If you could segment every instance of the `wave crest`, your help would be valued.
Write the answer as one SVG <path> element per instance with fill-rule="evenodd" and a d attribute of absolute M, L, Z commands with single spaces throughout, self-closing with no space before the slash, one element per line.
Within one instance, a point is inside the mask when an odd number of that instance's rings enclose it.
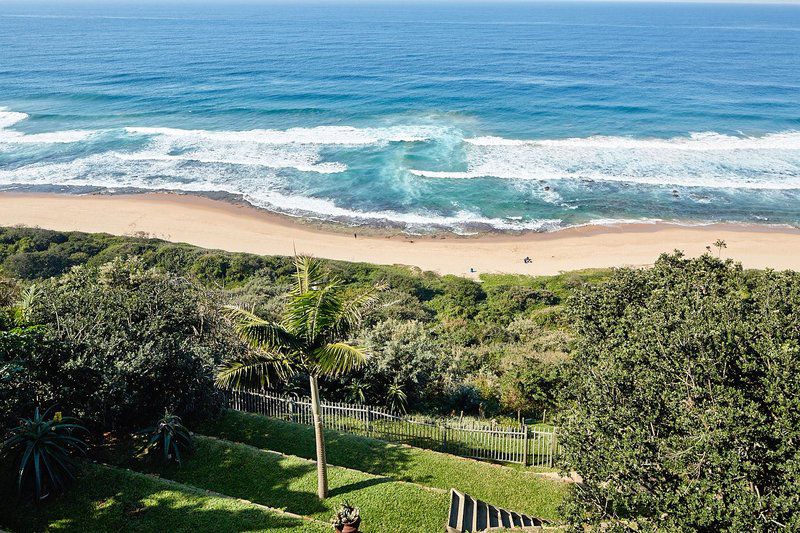
<path fill-rule="evenodd" d="M 755 137 L 738 137 L 712 132 L 694 133 L 689 136 L 666 139 L 639 139 L 623 137 L 600 137 L 540 140 L 521 140 L 496 137 L 465 138 L 466 170 L 450 171 L 411 169 L 411 173 L 421 177 L 437 179 L 466 179 L 484 177 L 525 180 L 564 180 L 611 181 L 650 185 L 676 185 L 698 187 L 756 189 L 800 189 L 800 132 L 790 131 Z"/>
<path fill-rule="evenodd" d="M 7 129 L 12 126 L 29 118 L 28 114 L 24 113 L 9 111 L 5 108 L 0 108 L 0 144 L 44 144 L 73 143 L 82 141 L 94 133 L 93 131 L 83 130 L 70 130 L 46 133 L 30 134 Z"/>

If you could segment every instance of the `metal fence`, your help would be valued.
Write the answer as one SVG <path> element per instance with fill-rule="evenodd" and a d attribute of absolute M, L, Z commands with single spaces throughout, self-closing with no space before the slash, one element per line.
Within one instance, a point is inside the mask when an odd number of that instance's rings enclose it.
<path fill-rule="evenodd" d="M 400 416 L 380 407 L 321 401 L 323 426 L 330 429 L 454 454 L 465 457 L 541 467 L 552 467 L 558 451 L 557 435 L 554 429 L 533 428 L 525 425 L 515 426 L 506 426 L 489 423 L 477 423 L 459 424 L 445 421 L 417 419 L 411 416 Z M 313 424 L 310 399 L 266 391 L 246 391 L 224 390 L 228 408 L 240 411 L 256 413 L 272 418 L 308 425 Z"/>

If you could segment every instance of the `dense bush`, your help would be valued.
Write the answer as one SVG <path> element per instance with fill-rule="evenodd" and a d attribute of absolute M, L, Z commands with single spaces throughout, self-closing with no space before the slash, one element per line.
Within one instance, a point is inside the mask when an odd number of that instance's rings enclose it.
<path fill-rule="evenodd" d="M 83 418 L 107 428 L 140 426 L 162 414 L 166 408 L 188 415 L 214 408 L 213 370 L 224 354 L 239 347 L 218 314 L 216 302 L 209 301 L 205 291 L 185 279 L 145 267 L 137 260 L 118 260 L 99 267 L 77 267 L 65 275 L 42 282 L 29 310 L 29 322 L 44 325 L 35 331 L 6 332 L 8 338 L 20 337 L 19 342 L 34 339 L 33 346 L 15 350 L 16 360 L 38 383 L 39 394 L 46 396 L 45 400 L 69 409 Z"/>
<path fill-rule="evenodd" d="M 800 529 L 800 274 L 794 272 L 744 271 L 740 266 L 708 256 L 690 260 L 678 254 L 662 256 L 651 270 L 620 269 L 605 284 L 581 289 L 570 305 L 579 337 L 569 377 L 569 399 L 561 421 L 565 470 L 580 473 L 585 483 L 577 487 L 569 512 L 574 523 L 636 525 L 640 530 L 769 531 Z"/>
<path fill-rule="evenodd" d="M 368 403 L 381 404 L 387 401 L 387 393 L 392 385 L 399 385 L 407 397 L 407 401 L 418 407 L 423 403 L 439 396 L 448 384 L 444 382 L 450 374 L 447 372 L 448 360 L 442 356 L 444 350 L 425 324 L 417 321 L 404 321 L 390 319 L 379 323 L 364 332 L 363 346 L 372 354 L 366 365 L 355 379 L 362 381 L 367 388 L 365 392 Z"/>

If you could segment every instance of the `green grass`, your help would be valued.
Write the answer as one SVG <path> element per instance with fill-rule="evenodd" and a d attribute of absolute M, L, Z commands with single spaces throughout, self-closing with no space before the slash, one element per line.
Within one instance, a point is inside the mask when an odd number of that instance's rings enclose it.
<path fill-rule="evenodd" d="M 326 435 L 328 460 L 330 464 L 345 466 L 365 472 L 443 489 L 455 488 L 495 505 L 549 519 L 558 519 L 558 507 L 569 489 L 568 484 L 539 477 L 532 473 L 460 458 L 427 450 L 391 444 L 381 441 L 327 430 Z M 315 457 L 313 428 L 251 414 L 227 410 L 214 420 L 206 423 L 197 429 L 202 433 L 228 440 L 242 442 L 263 449 L 268 449 L 311 459 Z"/>
<path fill-rule="evenodd" d="M 337 506 L 346 499 L 361 508 L 365 533 L 397 532 L 426 533 L 443 529 L 449 503 L 447 491 L 451 486 L 497 505 L 549 519 L 558 519 L 557 506 L 570 488 L 567 484 L 540 478 L 528 472 L 327 430 L 329 462 L 336 466 L 329 467 L 330 497 L 322 503 L 316 496 L 316 465 L 307 459 L 314 458 L 313 430 L 309 427 L 227 410 L 217 419 L 197 429 L 225 440 L 198 436 L 196 452 L 180 467 L 160 467 L 130 459 L 133 468 L 159 474 L 163 480 L 120 469 L 87 464 L 79 480 L 66 495 L 39 506 L 19 502 L 8 485 L 0 487 L 0 527 L 14 531 L 176 531 L 180 532 L 231 531 L 273 531 L 321 533 L 330 529 L 327 525 L 285 516 L 255 504 L 278 508 L 326 523 Z M 268 449 L 290 454 L 282 456 Z"/>
<path fill-rule="evenodd" d="M 203 493 L 127 471 L 87 464 L 79 479 L 66 494 L 38 506 L 18 500 L 15 492 L 5 482 L 0 490 L 0 529 L 5 528 L 17 532 L 40 531 L 109 532 L 158 531 L 181 532 L 225 532 L 254 531 L 292 533 L 329 533 L 329 526 L 284 516 L 238 500 Z"/>
<path fill-rule="evenodd" d="M 412 532 L 427 533 L 442 530 L 447 516 L 449 497 L 445 491 L 436 491 L 374 475 L 339 467 L 329 467 L 330 498 L 320 502 L 316 495 L 317 481 L 315 463 L 304 459 L 267 452 L 248 446 L 197 436 L 197 451 L 180 467 L 169 467 L 159 470 L 160 476 L 184 483 L 321 520 L 328 521 L 339 504 L 346 500 L 361 508 L 364 532 Z M 148 468 L 140 463 L 136 468 Z"/>

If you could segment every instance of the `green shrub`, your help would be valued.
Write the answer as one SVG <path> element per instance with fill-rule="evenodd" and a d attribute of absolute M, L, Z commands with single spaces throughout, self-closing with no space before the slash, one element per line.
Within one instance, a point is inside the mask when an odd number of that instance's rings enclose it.
<path fill-rule="evenodd" d="M 570 326 L 561 305 L 567 294 L 586 284 L 594 284 L 608 276 L 608 270 L 586 271 L 555 276 L 481 275 L 481 283 L 454 276 L 443 276 L 409 267 L 326 261 L 326 267 L 354 292 L 379 283 L 388 287 L 380 303 L 364 320 L 363 338 L 389 320 L 413 337 L 404 348 L 398 335 L 375 334 L 374 348 L 392 360 L 387 367 L 419 366 L 398 379 L 409 396 L 409 409 L 449 413 L 453 406 L 446 400 L 458 385 L 473 387 L 481 380 L 481 395 L 492 394 L 479 402 L 484 412 L 502 396 L 500 381 L 505 359 L 523 350 L 533 351 L 539 360 L 568 352 L 562 339 Z M 227 302 L 233 301 L 267 318 L 278 318 L 283 312 L 285 288 L 293 283 L 292 258 L 208 250 L 185 244 L 176 244 L 154 239 L 21 228 L 0 228 L 0 269 L 22 279 L 40 279 L 65 274 L 75 264 L 94 272 L 109 262 L 135 259 L 143 269 L 157 268 L 183 280 L 194 294 L 209 290 Z M 82 369 L 89 383 L 99 383 L 109 364 L 93 356 L 76 366 L 70 362 L 82 359 L 85 343 L 64 342 L 62 333 L 45 337 L 58 348 L 39 348 L 51 368 L 68 368 L 70 379 Z M 355 380 L 370 386 L 364 392 L 368 403 L 384 403 L 386 388 L 395 381 L 388 370 L 379 370 L 375 382 L 358 375 Z M 344 399 L 344 391 L 353 390 L 349 379 L 327 381 L 326 397 Z M 50 399 L 71 392 L 46 376 L 40 382 Z M 135 375 L 127 369 L 133 357 L 131 343 L 125 343 L 119 373 L 135 382 Z M 0 310 L 0 331 L 15 328 L 13 312 Z M 34 362 L 23 372 L 45 374 L 45 365 Z M 117 424 L 125 415 L 112 413 L 99 418 Z M 164 404 L 148 408 L 153 418 L 162 412 Z M 117 311 L 112 312 L 115 328 L 123 327 Z M 0 294 L 0 307 L 13 304 Z M 53 312 L 45 317 L 48 325 L 56 322 Z M 100 339 L 86 326 L 93 343 Z M 83 276 L 87 283 L 95 283 L 91 275 Z M 79 300 L 91 306 L 91 300 L 81 296 Z M 88 291 L 77 287 L 73 288 L 79 295 Z M 143 362 L 134 362 L 135 367 L 146 368 Z M 151 328 L 158 320 L 146 319 Z M 141 419 L 139 426 L 153 419 Z M 535 322 L 536 328 L 522 321 Z M 462 406 L 472 402 L 453 402 Z M 103 389 L 101 396 L 112 393 Z M 99 319 L 100 313 L 89 313 Z"/>
<path fill-rule="evenodd" d="M 38 403 L 54 404 L 53 394 L 47 382 L 58 379 L 59 368 L 57 364 L 59 345 L 46 339 L 45 329 L 41 327 L 14 327 L 4 332 L 0 327 L 0 431 L 11 426 L 22 416 L 33 411 Z"/>

